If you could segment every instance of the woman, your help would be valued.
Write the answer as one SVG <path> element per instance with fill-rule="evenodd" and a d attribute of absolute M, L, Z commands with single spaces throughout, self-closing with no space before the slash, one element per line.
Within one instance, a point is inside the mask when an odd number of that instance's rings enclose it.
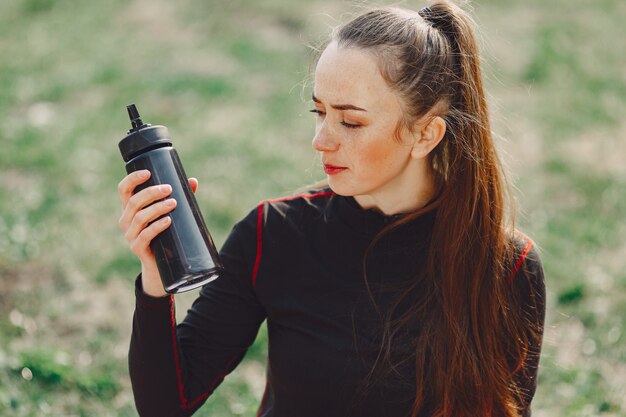
<path fill-rule="evenodd" d="M 133 190 L 148 178 L 149 172 L 134 172 L 121 181 L 119 189 L 124 208 L 120 224 L 143 269 L 136 288 L 137 301 L 129 361 L 136 404 L 141 416 L 188 416 L 197 410 L 227 374 L 237 367 L 264 319 L 268 321 L 269 351 L 266 389 L 257 416 L 289 417 L 316 416 L 528 416 L 535 389 L 544 318 L 544 287 L 541 263 L 530 239 L 514 235 L 505 215 L 505 185 L 492 141 L 477 52 L 468 16 L 448 1 L 439 1 L 417 12 L 397 9 L 374 10 L 359 16 L 335 32 L 316 63 L 313 102 L 317 123 L 313 146 L 321 155 L 328 186 L 281 199 L 264 201 L 235 226 L 220 252 L 226 273 L 203 289 L 182 323 L 176 326 L 172 297 L 164 293 L 148 242 L 170 224 L 168 218 L 149 223 L 176 207 L 171 199 L 152 204 L 170 194 L 168 186 L 150 187 L 133 195 Z"/>

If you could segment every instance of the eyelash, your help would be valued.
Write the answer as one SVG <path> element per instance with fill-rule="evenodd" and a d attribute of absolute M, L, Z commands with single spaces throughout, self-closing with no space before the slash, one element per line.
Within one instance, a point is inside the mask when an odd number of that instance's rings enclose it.
<path fill-rule="evenodd" d="M 340 123 L 345 127 L 349 129 L 355 129 L 361 127 L 360 125 L 347 123 L 343 121 Z M 320 110 L 316 109 L 313 109 L 309 112 L 317 114 L 318 117 L 321 117 L 325 115 L 326 113 Z"/>

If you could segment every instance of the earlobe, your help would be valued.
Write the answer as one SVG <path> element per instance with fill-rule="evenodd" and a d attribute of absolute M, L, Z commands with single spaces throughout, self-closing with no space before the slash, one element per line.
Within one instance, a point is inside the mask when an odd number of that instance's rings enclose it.
<path fill-rule="evenodd" d="M 438 116 L 436 116 L 428 121 L 426 125 L 416 132 L 416 140 L 412 149 L 411 156 L 416 159 L 420 159 L 425 157 L 439 144 L 446 132 L 446 123 L 444 119 Z"/>

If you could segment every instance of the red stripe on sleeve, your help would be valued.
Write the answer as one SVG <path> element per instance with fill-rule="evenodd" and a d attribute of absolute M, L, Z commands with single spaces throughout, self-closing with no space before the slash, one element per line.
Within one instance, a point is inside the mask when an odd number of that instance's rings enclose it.
<path fill-rule="evenodd" d="M 187 399 L 184 393 L 184 385 L 182 380 L 182 376 L 178 352 L 176 334 L 176 326 L 175 311 L 174 296 L 170 295 L 170 319 L 172 334 L 172 343 L 178 390 L 179 397 L 181 408 L 186 409 L 193 408 L 200 402 L 209 397 L 210 393 L 216 385 L 224 379 L 229 369 L 233 362 L 237 357 L 237 355 L 233 356 L 228 362 L 223 373 L 215 378 L 210 385 L 207 392 L 200 394 L 197 398 L 190 402 Z"/>
<path fill-rule="evenodd" d="M 526 245 L 516 263 L 508 278 L 508 283 L 511 284 L 517 273 L 521 267 L 525 260 L 530 250 L 533 246 L 533 241 L 529 238 L 525 236 L 518 232 L 518 234 L 521 238 L 526 241 Z"/>
<path fill-rule="evenodd" d="M 183 405 L 182 408 L 192 408 L 196 406 L 200 402 L 204 400 L 209 397 L 209 392 L 212 392 L 216 385 L 222 381 L 225 377 L 230 367 L 233 362 L 237 357 L 235 354 L 228 362 L 225 368 L 223 373 L 215 378 L 209 386 L 208 391 L 198 396 L 197 398 L 186 405 Z"/>
<path fill-rule="evenodd" d="M 258 270 L 260 264 L 262 249 L 262 230 L 263 212 L 263 208 L 264 202 L 261 202 L 258 207 L 257 226 L 257 250 L 255 262 L 252 277 L 252 286 L 255 286 Z"/>
<path fill-rule="evenodd" d="M 176 326 L 175 311 L 174 296 L 170 294 L 170 320 L 172 336 L 172 343 L 173 351 L 177 380 L 178 391 L 180 403 L 182 408 L 187 408 L 187 400 L 184 394 L 184 390 L 181 373 L 177 346 L 176 333 Z"/>

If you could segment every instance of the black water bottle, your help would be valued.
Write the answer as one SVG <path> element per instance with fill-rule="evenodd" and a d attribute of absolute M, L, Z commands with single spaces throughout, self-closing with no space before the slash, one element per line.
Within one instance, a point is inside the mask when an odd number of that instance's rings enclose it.
<path fill-rule="evenodd" d="M 127 106 L 132 127 L 119 143 L 119 148 L 126 165 L 127 173 L 145 169 L 151 172 L 150 179 L 136 188 L 135 193 L 149 186 L 168 183 L 173 188 L 170 197 L 177 199 L 177 207 L 168 214 L 172 220 L 170 226 L 152 240 L 151 245 L 165 290 L 169 293 L 178 293 L 199 287 L 217 278 L 222 268 L 218 253 L 204 221 L 176 150 L 172 146 L 172 141 L 168 129 L 164 126 L 147 124 L 143 123 L 134 104 Z"/>

